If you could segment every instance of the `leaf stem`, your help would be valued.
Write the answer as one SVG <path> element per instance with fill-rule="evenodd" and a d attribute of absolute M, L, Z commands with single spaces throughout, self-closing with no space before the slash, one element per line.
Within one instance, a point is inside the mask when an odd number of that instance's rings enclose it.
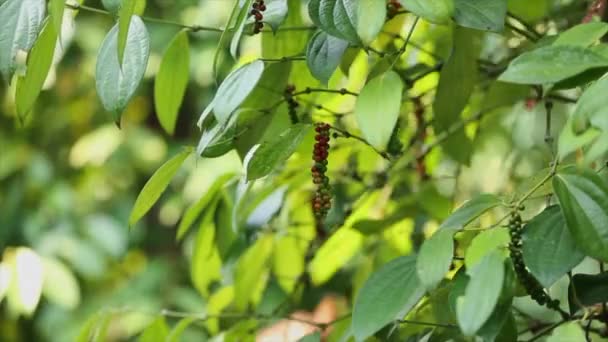
<path fill-rule="evenodd" d="M 352 138 L 358 140 L 368 146 L 372 148 L 378 154 L 382 157 L 387 160 L 390 160 L 390 158 L 386 152 L 380 151 L 370 144 L 367 140 L 362 137 L 353 134 L 345 130 L 338 128 L 334 126 L 331 126 L 331 129 L 341 134 L 343 137 L 348 138 Z"/>

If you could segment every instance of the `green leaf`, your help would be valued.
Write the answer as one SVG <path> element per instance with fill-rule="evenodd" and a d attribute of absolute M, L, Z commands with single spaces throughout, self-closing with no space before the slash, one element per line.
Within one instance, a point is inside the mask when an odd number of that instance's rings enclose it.
<path fill-rule="evenodd" d="M 464 296 L 458 298 L 456 307 L 458 324 L 462 332 L 467 336 L 472 336 L 481 328 L 491 315 L 498 301 L 503 286 L 503 282 L 505 274 L 504 258 L 499 251 L 495 251 L 486 255 L 481 261 L 468 271 L 470 278 L 465 291 Z"/>
<path fill-rule="evenodd" d="M 581 341 L 585 341 L 586 339 L 585 335 L 581 327 L 578 322 L 572 322 L 561 325 L 554 329 L 550 336 L 546 340 L 546 342 L 564 342 Z"/>
<path fill-rule="evenodd" d="M 473 198 L 466 202 L 454 212 L 440 225 L 440 229 L 451 229 L 460 230 L 472 221 L 487 211 L 501 205 L 501 200 L 493 194 L 482 194 Z"/>
<path fill-rule="evenodd" d="M 330 35 L 346 40 L 355 45 L 359 45 L 361 43 L 357 33 L 357 2 L 350 0 L 311 0 L 308 4 L 308 9 L 309 15 L 314 24 Z"/>
<path fill-rule="evenodd" d="M 577 25 L 559 34 L 559 35 L 552 45 L 556 46 L 559 45 L 569 45 L 586 47 L 594 43 L 603 37 L 608 31 L 608 24 L 603 22 L 591 22 Z"/>
<path fill-rule="evenodd" d="M 246 22 L 247 17 L 250 16 L 250 10 L 252 7 L 253 0 L 242 0 L 237 2 L 242 6 L 239 13 L 234 25 L 235 29 L 234 30 L 235 32 L 232 38 L 230 46 L 230 52 L 232 56 L 236 59 L 239 45 L 241 38 L 245 28 Z"/>
<path fill-rule="evenodd" d="M 458 25 L 474 29 L 498 32 L 503 31 L 505 19 L 507 12 L 507 0 L 454 0 L 454 12 L 453 16 L 454 20 Z"/>
<path fill-rule="evenodd" d="M 562 160 L 578 149 L 587 145 L 594 141 L 602 132 L 597 129 L 592 127 L 577 135 L 575 132 L 573 117 L 569 117 L 560 134 L 558 141 L 558 153 L 560 160 Z"/>
<path fill-rule="evenodd" d="M 118 25 L 115 25 L 109 32 L 103 42 L 98 54 L 96 70 L 96 84 L 97 92 L 105 109 L 110 112 L 113 112 L 116 116 L 115 118 L 118 122 L 120 114 L 124 109 L 137 89 L 144 75 L 148 60 L 149 54 L 149 38 L 148 33 L 144 24 L 140 17 L 136 16 L 132 16 L 128 33 L 124 59 L 122 62 L 122 68 L 118 56 Z"/>
<path fill-rule="evenodd" d="M 187 31 L 182 31 L 175 36 L 163 57 L 156 78 L 154 88 L 154 94 L 155 106 L 158 118 L 161 125 L 165 131 L 172 135 L 174 132 L 178 114 L 186 89 L 188 83 L 190 60 L 188 35 Z"/>
<path fill-rule="evenodd" d="M 166 338 L 166 342 L 178 342 L 183 341 L 182 337 L 183 333 L 188 327 L 189 326 L 196 321 L 197 321 L 197 317 L 188 317 L 180 320 L 173 328 L 169 333 Z"/>
<path fill-rule="evenodd" d="M 31 49 L 38 36 L 45 14 L 46 5 L 44 0 L 7 0 L 0 4 L 0 21 L 2 25 L 0 32 L 0 72 L 9 83 L 16 68 L 15 58 L 19 50 L 27 52 Z"/>
<path fill-rule="evenodd" d="M 27 62 L 27 70 L 25 76 L 19 76 L 16 87 L 15 102 L 17 112 L 20 117 L 24 117 L 32 108 L 41 91 L 52 64 L 57 38 L 57 33 L 53 25 L 48 23 L 43 29 L 40 35 L 28 55 Z"/>
<path fill-rule="evenodd" d="M 137 221 L 143 217 L 156 202 L 167 187 L 172 179 L 188 156 L 193 152 L 189 149 L 186 149 L 169 160 L 160 167 L 146 183 L 137 198 L 129 218 L 129 226 L 133 226 Z"/>
<path fill-rule="evenodd" d="M 539 280 L 543 287 L 548 288 L 560 278 L 583 260 L 584 255 L 576 245 L 570 232 L 567 227 L 562 213 L 559 206 L 550 206 L 526 224 L 522 239 L 523 243 L 522 251 L 525 264 L 533 275 Z"/>
<path fill-rule="evenodd" d="M 216 230 L 214 217 L 219 200 L 216 198 L 210 205 L 201 221 L 194 244 L 190 273 L 194 286 L 204 298 L 209 296 L 208 287 L 212 282 L 221 278 L 221 260 L 215 242 Z"/>
<path fill-rule="evenodd" d="M 359 127 L 368 143 L 378 150 L 385 151 L 399 116 L 403 91 L 404 86 L 401 79 L 397 73 L 390 71 L 373 79 L 366 84 L 357 99 L 355 109 L 355 116 Z"/>
<path fill-rule="evenodd" d="M 168 327 L 165 321 L 164 317 L 161 316 L 154 320 L 151 324 L 147 326 L 139 337 L 137 342 L 149 342 L 164 341 L 169 333 Z"/>
<path fill-rule="evenodd" d="M 76 339 L 76 342 L 103 342 L 107 341 L 106 337 L 108 328 L 111 321 L 112 316 L 106 312 L 100 311 L 94 314 L 86 320 L 81 329 Z"/>
<path fill-rule="evenodd" d="M 462 113 L 467 104 L 476 84 L 478 71 L 477 60 L 480 50 L 480 33 L 471 29 L 454 27 L 452 52 L 442 69 L 433 106 L 434 118 L 433 122 L 436 133 L 446 132 L 455 124 L 462 121 Z M 464 127 L 449 136 L 441 146 L 451 158 L 464 164 L 468 164 L 472 150 L 472 141 L 464 134 Z"/>
<path fill-rule="evenodd" d="M 585 306 L 591 306 L 608 301 L 608 272 L 605 272 L 597 274 L 575 274 L 572 278 L 568 290 L 569 301 L 572 313 L 576 312 L 580 305 Z"/>
<path fill-rule="evenodd" d="M 251 299 L 253 293 L 252 289 L 256 288 L 262 280 L 262 277 L 267 266 L 267 262 L 272 254 L 273 244 L 273 235 L 267 234 L 258 239 L 239 259 L 235 272 L 235 305 L 238 311 L 245 311 Z"/>
<path fill-rule="evenodd" d="M 439 230 L 432 235 L 430 239 L 426 240 L 421 246 L 416 265 L 418 278 L 428 291 L 434 289 L 445 276 L 449 270 L 453 258 L 454 250 L 454 245 L 453 238 L 456 231 L 450 230 Z"/>
<path fill-rule="evenodd" d="M 212 72 L 214 80 L 216 79 L 216 74 L 221 51 L 222 51 L 227 40 L 229 36 L 229 30 L 222 30 L 213 59 Z M 225 26 L 228 28 L 239 15 L 241 1 L 234 1 L 234 5 L 232 9 L 229 17 Z M 201 125 L 199 120 L 199 122 L 199 128 Z"/>
<path fill-rule="evenodd" d="M 288 2 L 285 0 L 266 0 L 265 3 L 266 9 L 263 13 L 263 17 L 262 22 L 269 24 L 274 34 L 276 34 L 279 27 L 285 20 L 287 16 L 288 12 Z M 256 21 L 254 16 L 250 16 L 247 21 L 248 24 L 252 24 Z M 274 36 L 273 39 L 277 39 Z"/>
<path fill-rule="evenodd" d="M 307 46 L 306 55 L 307 64 L 313 76 L 326 85 L 330 78 L 340 63 L 348 45 L 348 42 L 338 38 L 329 35 L 322 31 L 318 31 L 310 40 Z"/>
<path fill-rule="evenodd" d="M 580 97 L 577 102 L 574 112 L 571 117 L 574 127 L 572 127 L 575 133 L 581 133 L 579 127 L 586 126 L 588 122 L 594 127 L 604 130 L 608 130 L 608 110 L 605 105 L 604 97 L 608 90 L 608 77 L 602 77 L 586 89 Z"/>
<path fill-rule="evenodd" d="M 364 45 L 368 45 L 374 41 L 382 29 L 386 20 L 387 12 L 387 7 L 384 1 L 372 0 L 358 0 L 357 17 L 357 24 L 356 29 L 359 37 Z"/>
<path fill-rule="evenodd" d="M 68 267 L 59 261 L 51 258 L 43 258 L 44 276 L 44 280 L 42 289 L 42 293 L 49 301 L 67 309 L 74 309 L 79 305 L 81 296 L 80 295 L 80 288 L 76 277 Z"/>
<path fill-rule="evenodd" d="M 589 49 L 578 46 L 554 46 L 552 45 L 543 47 L 521 54 L 510 63 L 506 71 L 501 74 L 499 78 L 500 81 L 523 84 L 538 84 L 555 83 L 583 72 L 589 69 L 608 66 L 608 58 L 602 56 Z"/>
<path fill-rule="evenodd" d="M 234 177 L 234 174 L 228 173 L 217 178 L 213 184 L 209 188 L 201 197 L 198 201 L 192 204 L 184 213 L 177 229 L 177 240 L 181 240 L 188 231 L 194 222 L 200 215 L 200 214 L 212 201 L 216 196 L 220 189 L 225 185 L 227 181 Z"/>
<path fill-rule="evenodd" d="M 305 336 L 298 340 L 298 342 L 321 342 L 321 336 L 319 332 L 318 331 L 311 334 Z"/>
<path fill-rule="evenodd" d="M 50 0 L 48 6 L 51 23 L 54 28 L 58 38 L 60 39 L 61 37 L 62 26 L 63 16 L 65 8 L 65 0 Z"/>
<path fill-rule="evenodd" d="M 118 14 L 119 17 L 118 22 L 118 41 L 117 46 L 118 50 L 118 58 L 120 65 L 122 65 L 128 36 L 128 32 L 130 28 L 130 24 L 135 8 L 136 0 L 121 0 L 121 5 Z"/>
<path fill-rule="evenodd" d="M 264 62 L 257 59 L 256 61 L 246 64 L 231 72 L 222 83 L 218 89 L 213 100 L 206 108 L 199 119 L 198 123 L 199 129 L 208 115 L 212 110 L 219 123 L 226 123 L 233 113 L 243 102 L 254 89 L 261 77 L 264 71 Z"/>
<path fill-rule="evenodd" d="M 120 9 L 122 1 L 123 0 L 102 0 L 102 4 L 105 9 L 114 14 L 117 14 Z"/>
<path fill-rule="evenodd" d="M 489 253 L 497 250 L 501 251 L 503 256 L 507 257 L 507 251 L 506 247 L 508 246 L 510 240 L 509 231 L 505 228 L 495 228 L 486 230 L 477 235 L 471 242 L 470 246 L 466 249 L 465 256 L 465 266 L 470 269 L 472 268 Z"/>
<path fill-rule="evenodd" d="M 608 225 L 605 224 L 608 220 L 608 186 L 602 178 L 594 171 L 590 169 L 584 169 L 568 168 L 558 173 L 553 180 L 554 189 L 560 203 L 568 227 L 579 248 L 588 255 L 604 262 L 608 261 Z"/>
<path fill-rule="evenodd" d="M 420 17 L 431 22 L 439 24 L 446 24 L 449 22 L 454 10 L 454 5 L 453 0 L 399 0 L 403 7 Z"/>
<path fill-rule="evenodd" d="M 416 274 L 416 256 L 404 256 L 393 260 L 383 266 L 377 271 L 365 282 L 356 299 L 353 310 L 352 332 L 357 341 L 363 341 L 378 331 L 389 323 L 402 318 L 417 304 L 424 294 L 424 287 L 420 282 Z"/>
<path fill-rule="evenodd" d="M 269 174 L 277 167 L 284 164 L 297 148 L 303 139 L 310 130 L 311 126 L 307 124 L 296 124 L 291 127 L 272 140 L 262 142 L 259 147 L 255 151 L 251 159 L 247 165 L 247 181 L 261 178 Z"/>

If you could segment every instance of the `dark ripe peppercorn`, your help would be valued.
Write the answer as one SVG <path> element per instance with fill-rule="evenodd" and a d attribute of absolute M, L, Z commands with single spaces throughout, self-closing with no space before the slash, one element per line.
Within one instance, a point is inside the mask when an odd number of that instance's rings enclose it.
<path fill-rule="evenodd" d="M 402 6 L 398 0 L 389 0 L 387 4 L 387 17 L 390 19 L 397 15 L 398 11 L 402 8 Z"/>
<path fill-rule="evenodd" d="M 252 10 L 250 11 L 250 15 L 254 17 L 253 34 L 257 34 L 260 33 L 264 25 L 262 21 L 263 21 L 263 13 L 266 9 L 266 7 L 263 0 L 254 0 L 253 4 L 252 5 Z"/>
<path fill-rule="evenodd" d="M 293 95 L 296 89 L 294 85 L 287 85 L 286 89 L 285 87 L 284 97 L 288 107 L 288 112 L 290 119 L 291 123 L 294 124 L 298 123 L 299 121 L 297 113 L 297 109 L 299 106 L 299 104 Z"/>
<path fill-rule="evenodd" d="M 317 123 L 315 126 L 315 140 L 317 141 L 314 146 L 313 155 L 314 164 L 311 169 L 313 179 L 313 183 L 317 186 L 313 198 L 312 205 L 316 223 L 316 227 L 318 236 L 323 237 L 325 233 L 324 228 L 324 221 L 331 207 L 331 199 L 329 182 L 329 178 L 326 176 L 328 151 L 330 147 L 329 143 L 330 137 L 329 132 L 330 126 L 325 123 Z M 294 88 L 287 87 L 286 92 L 292 93 Z"/>

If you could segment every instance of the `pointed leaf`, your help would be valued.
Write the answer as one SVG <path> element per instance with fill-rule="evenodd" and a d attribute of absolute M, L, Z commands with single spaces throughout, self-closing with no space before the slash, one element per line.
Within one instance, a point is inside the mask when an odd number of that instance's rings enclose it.
<path fill-rule="evenodd" d="M 269 259 L 272 254 L 273 244 L 273 235 L 267 234 L 258 239 L 243 255 L 239 260 L 236 267 L 235 280 L 235 305 L 238 310 L 245 311 L 253 293 L 252 289 L 256 287 L 260 282 Z"/>
<path fill-rule="evenodd" d="M 51 23 L 54 28 L 58 38 L 61 39 L 62 24 L 65 7 L 65 0 L 49 0 L 49 14 L 51 19 Z"/>
<path fill-rule="evenodd" d="M 179 321 L 173 328 L 167 336 L 166 341 L 167 342 L 177 342 L 184 341 L 182 337 L 183 333 L 188 327 L 189 326 L 196 321 L 197 321 L 197 317 L 187 317 L 189 318 L 184 318 Z"/>
<path fill-rule="evenodd" d="M 472 221 L 487 211 L 498 206 L 502 203 L 499 198 L 491 194 L 481 194 L 464 203 L 464 204 L 455 211 L 441 224 L 440 229 L 454 229 L 459 230 L 463 228 Z"/>
<path fill-rule="evenodd" d="M 559 206 L 550 206 L 526 224 L 522 238 L 523 244 L 522 250 L 525 264 L 533 274 L 545 288 L 549 288 L 554 283 L 584 259 L 584 253 L 580 251 L 567 227 L 563 215 Z"/>
<path fill-rule="evenodd" d="M 362 132 L 365 139 L 375 148 L 381 151 L 385 151 L 399 116 L 403 91 L 403 84 L 399 75 L 392 71 L 390 71 L 373 79 L 368 83 L 364 87 L 357 99 L 355 110 L 355 114 L 359 128 Z"/>
<path fill-rule="evenodd" d="M 503 282 L 505 273 L 504 258 L 499 251 L 495 251 L 488 254 L 472 269 L 467 272 L 470 278 L 465 291 L 464 296 L 458 298 L 456 307 L 458 324 L 462 332 L 467 336 L 472 336 L 481 328 L 491 315 L 498 301 L 503 286 Z"/>
<path fill-rule="evenodd" d="M 559 35 L 552 45 L 573 45 L 586 47 L 592 44 L 604 36 L 608 31 L 608 24 L 603 22 L 588 22 L 590 23 L 579 24 L 559 34 Z"/>
<path fill-rule="evenodd" d="M 424 294 L 424 287 L 420 282 L 416 274 L 416 256 L 404 256 L 393 260 L 383 266 L 366 281 L 356 298 L 353 311 L 352 332 L 357 341 L 363 341 L 388 324 L 405 316 L 418 302 Z"/>
<path fill-rule="evenodd" d="M 48 23 L 43 29 L 39 37 L 28 55 L 27 64 L 27 68 L 25 76 L 20 76 L 17 81 L 15 98 L 15 102 L 18 115 L 21 117 L 25 116 L 32 108 L 41 91 L 53 61 L 53 57 L 57 40 L 57 34 L 53 25 Z"/>
<path fill-rule="evenodd" d="M 188 36 L 186 31 L 181 31 L 174 38 L 164 55 L 155 81 L 154 92 L 155 106 L 158 118 L 161 125 L 165 131 L 172 135 L 174 132 L 178 114 L 186 89 L 188 83 L 190 59 Z"/>
<path fill-rule="evenodd" d="M 267 175 L 280 165 L 283 165 L 299 146 L 303 139 L 310 131 L 311 126 L 306 124 L 296 124 L 288 129 L 272 140 L 262 142 L 260 146 L 256 150 L 251 159 L 247 165 L 247 177 L 248 181 L 258 179 Z"/>
<path fill-rule="evenodd" d="M 343 55 L 348 45 L 347 41 L 329 35 L 322 31 L 318 31 L 310 40 L 307 46 L 306 57 L 307 64 L 313 76 L 326 85 L 340 63 Z"/>
<path fill-rule="evenodd" d="M 364 45 L 369 45 L 374 41 L 382 29 L 386 20 L 387 11 L 387 7 L 384 1 L 372 0 L 358 0 L 357 17 L 357 25 L 356 27 L 358 35 Z"/>
<path fill-rule="evenodd" d="M 454 0 L 454 21 L 461 26 L 481 30 L 498 32 L 503 31 L 505 19 L 507 12 L 507 0 Z"/>
<path fill-rule="evenodd" d="M 120 9 L 118 13 L 119 18 L 118 21 L 118 41 L 117 46 L 118 50 L 118 59 L 121 66 L 123 62 L 126 44 L 127 44 L 128 32 L 130 28 L 130 22 L 135 10 L 135 0 L 121 0 L 121 4 Z"/>
<path fill-rule="evenodd" d="M 589 49 L 577 46 L 554 46 L 546 46 L 521 54 L 510 63 L 506 71 L 501 74 L 499 78 L 500 81 L 524 84 L 538 84 L 555 83 L 593 68 L 608 66 L 608 58 L 596 53 Z"/>
<path fill-rule="evenodd" d="M 186 149 L 169 160 L 158 169 L 147 182 L 139 194 L 129 217 L 129 226 L 133 226 L 139 219 L 144 216 L 160 197 L 169 184 L 171 180 L 186 159 L 191 153 L 191 149 Z"/>
<path fill-rule="evenodd" d="M 192 259 L 190 272 L 192 280 L 194 286 L 204 298 L 209 296 L 209 286 L 212 282 L 221 278 L 221 261 L 217 247 L 215 244 L 216 228 L 214 218 L 219 199 L 215 198 L 209 206 L 202 219 L 194 243 Z"/>
<path fill-rule="evenodd" d="M 31 49 L 38 36 L 45 15 L 46 5 L 44 0 L 5 0 L 0 6 L 0 23 L 2 23 L 2 29 L 0 29 L 0 72 L 7 81 L 11 79 L 16 67 L 15 58 L 19 50 L 27 52 Z"/>
<path fill-rule="evenodd" d="M 453 0 L 399 0 L 404 8 L 421 17 L 431 22 L 439 24 L 446 24 L 449 22 L 454 10 Z"/>
<path fill-rule="evenodd" d="M 115 119 L 119 120 L 119 115 L 126 106 L 137 89 L 144 75 L 147 65 L 149 54 L 149 38 L 148 33 L 144 24 L 140 17 L 136 16 L 132 16 L 128 33 L 124 59 L 122 62 L 122 68 L 118 56 L 118 25 L 115 25 L 109 32 L 103 42 L 98 54 L 96 70 L 96 85 L 97 91 L 103 105 L 106 110 L 115 114 Z"/>
<path fill-rule="evenodd" d="M 451 265 L 454 253 L 454 244 L 453 239 L 455 232 L 454 230 L 439 230 L 432 235 L 429 240 L 425 240 L 420 249 L 416 265 L 418 277 L 423 285 L 426 287 L 427 291 L 433 290 L 446 275 Z"/>
<path fill-rule="evenodd" d="M 606 262 L 608 261 L 608 225 L 605 224 L 608 220 L 608 185 L 594 170 L 569 168 L 558 173 L 553 180 L 554 189 L 560 203 L 568 227 L 578 247 L 587 255 Z"/>

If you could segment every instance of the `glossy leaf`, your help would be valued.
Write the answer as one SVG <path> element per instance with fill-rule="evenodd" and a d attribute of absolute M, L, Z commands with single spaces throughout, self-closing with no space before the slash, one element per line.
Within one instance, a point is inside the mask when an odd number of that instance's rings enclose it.
<path fill-rule="evenodd" d="M 606 223 L 608 219 L 608 185 L 594 170 L 570 168 L 558 173 L 553 179 L 553 186 L 560 203 L 568 227 L 578 247 L 586 254 L 602 261 L 608 261 L 608 227 Z"/>
<path fill-rule="evenodd" d="M 251 247 L 250 246 L 240 258 L 236 267 L 235 280 L 235 305 L 238 310 L 242 311 L 246 310 L 253 294 L 252 289 L 259 285 L 262 280 L 263 274 L 273 250 L 273 236 L 269 234 L 260 237 Z"/>
<path fill-rule="evenodd" d="M 288 129 L 272 140 L 262 142 L 259 147 L 255 151 L 251 159 L 247 165 L 247 180 L 253 180 L 261 178 L 271 173 L 278 166 L 284 164 L 287 160 L 294 152 L 302 141 L 305 136 L 309 133 L 311 126 L 306 124 L 296 124 Z"/>
<path fill-rule="evenodd" d="M 446 24 L 449 22 L 454 10 L 454 5 L 453 0 L 399 0 L 403 7 L 415 14 L 431 22 L 439 24 Z"/>
<path fill-rule="evenodd" d="M 502 289 L 505 272 L 504 261 L 504 257 L 497 251 L 486 255 L 475 267 L 467 272 L 470 277 L 463 297 L 458 297 L 456 307 L 458 324 L 462 332 L 467 336 L 472 336 L 479 330 L 492 314 L 497 303 Z"/>
<path fill-rule="evenodd" d="M 487 211 L 501 205 L 500 199 L 494 195 L 490 194 L 482 194 L 472 198 L 466 202 L 449 216 L 441 225 L 439 229 L 452 229 L 459 230 Z"/>
<path fill-rule="evenodd" d="M 357 23 L 356 30 L 359 38 L 364 45 L 369 45 L 374 41 L 382 29 L 386 20 L 387 10 L 386 4 L 382 1 L 374 0 L 359 0 L 357 10 Z"/>
<path fill-rule="evenodd" d="M 140 17 L 136 16 L 132 16 L 128 33 L 124 59 L 121 66 L 118 56 L 118 25 L 114 26 L 109 32 L 103 42 L 98 54 L 96 70 L 96 84 L 97 92 L 105 109 L 115 114 L 115 118 L 118 122 L 120 114 L 135 93 L 144 75 L 147 65 L 149 54 L 149 38 L 148 33 L 144 24 Z"/>
<path fill-rule="evenodd" d="M 132 226 L 147 213 L 160 197 L 169 184 L 171 180 L 180 168 L 185 160 L 191 153 L 191 149 L 186 149 L 169 160 L 160 167 L 151 177 L 146 183 L 137 198 L 129 218 L 129 226 Z"/>
<path fill-rule="evenodd" d="M 531 272 L 545 288 L 548 288 L 560 278 L 583 260 L 584 255 L 577 246 L 567 226 L 559 206 L 551 206 L 535 217 L 526 224 L 522 239 L 523 243 L 522 251 L 525 263 Z"/>
<path fill-rule="evenodd" d="M 62 24 L 63 20 L 63 16 L 65 9 L 65 0 L 49 0 L 49 14 L 51 19 L 51 24 L 54 28 L 58 38 L 61 39 Z"/>
<path fill-rule="evenodd" d="M 568 46 L 570 45 L 554 46 L 551 45 L 542 47 L 522 54 L 515 58 L 509 65 L 506 71 L 501 74 L 499 78 L 500 81 L 524 84 L 538 84 L 555 83 L 583 72 L 589 69 L 608 66 L 608 58 L 598 54 L 588 49 L 578 46 Z"/>
<path fill-rule="evenodd" d="M 439 82 L 433 106 L 434 119 L 433 125 L 437 133 L 444 132 L 452 128 L 454 124 L 462 121 L 461 115 L 467 104 L 476 84 L 478 71 L 477 60 L 480 50 L 480 37 L 479 32 L 470 29 L 455 27 L 453 33 L 453 42 L 452 51 L 450 56 L 441 70 Z M 468 164 L 472 150 L 472 143 L 465 134 L 463 128 L 449 135 L 442 147 L 450 157 L 461 163 Z"/>
<path fill-rule="evenodd" d="M 188 36 L 186 31 L 182 31 L 176 35 L 163 56 L 158 73 L 156 77 L 154 89 L 154 96 L 156 112 L 160 123 L 164 130 L 170 134 L 174 133 L 175 127 L 177 120 L 179 109 L 183 100 L 188 82 L 190 62 L 189 45 Z"/>
<path fill-rule="evenodd" d="M 451 265 L 454 253 L 454 243 L 453 238 L 456 231 L 450 230 L 439 230 L 432 235 L 429 239 L 425 240 L 421 247 L 417 260 L 416 268 L 418 277 L 427 290 L 431 290 L 435 288 L 448 272 Z"/>
<path fill-rule="evenodd" d="M 351 0 L 311 0 L 308 4 L 308 9 L 309 15 L 314 24 L 330 35 L 343 39 L 351 43 L 356 45 L 360 44 L 360 40 L 357 34 L 357 18 L 358 2 Z"/>
<path fill-rule="evenodd" d="M 399 75 L 392 71 L 389 71 L 382 75 L 378 76 L 367 83 L 357 98 L 355 109 L 355 115 L 359 128 L 362 132 L 365 139 L 375 148 L 381 151 L 385 151 L 399 116 L 404 85 Z"/>
<path fill-rule="evenodd" d="M 32 48 L 28 56 L 27 65 L 27 70 L 25 76 L 20 76 L 17 81 L 15 99 L 15 103 L 18 115 L 24 117 L 32 108 L 41 91 L 52 64 L 57 38 L 57 33 L 54 26 L 49 23 L 43 29 L 39 37 Z"/>
<path fill-rule="evenodd" d="M 230 73 L 222 83 L 218 89 L 214 98 L 201 115 L 198 122 L 199 129 L 201 127 L 207 116 L 212 110 L 219 123 L 223 123 L 227 122 L 233 113 L 254 89 L 261 77 L 264 71 L 264 62 L 258 60 L 242 66 Z"/>
<path fill-rule="evenodd" d="M 348 45 L 347 41 L 329 35 L 322 31 L 319 31 L 311 38 L 307 46 L 306 57 L 307 64 L 313 76 L 325 84 L 327 84 L 330 78 L 340 63 L 343 55 Z"/>
<path fill-rule="evenodd" d="M 582 306 L 591 306 L 608 301 L 608 272 L 604 272 L 597 274 L 577 274 L 573 275 L 568 291 L 569 301 L 572 313 L 576 312 Z"/>
<path fill-rule="evenodd" d="M 559 35 L 552 45 L 573 45 L 586 47 L 592 44 L 604 36 L 608 31 L 608 24 L 603 22 L 591 22 L 589 23 L 579 24 L 559 34 Z"/>
<path fill-rule="evenodd" d="M 118 14 L 118 41 L 117 46 L 118 50 L 118 59 L 120 64 L 122 65 L 126 46 L 128 37 L 128 32 L 130 28 L 130 23 L 135 10 L 135 6 L 136 0 L 121 0 L 121 5 Z"/>
<path fill-rule="evenodd" d="M 424 294 L 424 287 L 420 282 L 416 274 L 416 256 L 404 256 L 393 260 L 382 267 L 377 271 L 365 282 L 356 299 L 353 311 L 352 332 L 357 341 L 363 341 L 388 324 L 405 316 L 418 302 Z"/>
<path fill-rule="evenodd" d="M 454 0 L 454 11 L 453 16 L 454 20 L 458 25 L 474 29 L 498 32 L 503 31 L 505 19 L 507 12 L 507 0 Z"/>
<path fill-rule="evenodd" d="M 0 4 L 0 21 L 2 25 L 0 32 L 0 72 L 6 81 L 10 81 L 16 68 L 15 58 L 19 50 L 27 52 L 31 49 L 38 36 L 45 15 L 46 7 L 46 2 L 43 0 L 6 0 Z"/>

